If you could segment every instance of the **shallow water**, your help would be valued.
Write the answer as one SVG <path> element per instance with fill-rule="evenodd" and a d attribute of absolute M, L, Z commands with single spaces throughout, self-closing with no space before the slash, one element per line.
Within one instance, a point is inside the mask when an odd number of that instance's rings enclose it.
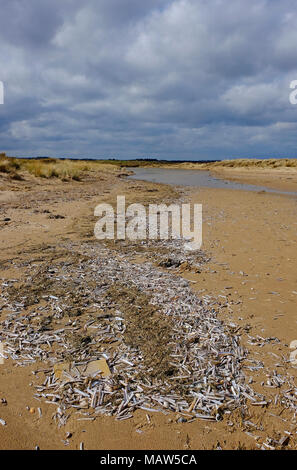
<path fill-rule="evenodd" d="M 235 182 L 222 179 L 218 179 L 211 175 L 210 171 L 194 170 L 162 169 L 161 168 L 132 168 L 134 174 L 128 178 L 167 184 L 171 184 L 177 186 L 206 187 L 211 188 L 223 188 L 252 191 L 262 191 L 297 196 L 297 192 L 291 192 L 271 189 L 264 186 L 259 186 Z"/>

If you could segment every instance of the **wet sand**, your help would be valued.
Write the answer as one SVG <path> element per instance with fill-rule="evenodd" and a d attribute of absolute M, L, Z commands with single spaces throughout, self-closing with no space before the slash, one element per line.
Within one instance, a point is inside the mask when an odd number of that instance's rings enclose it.
<path fill-rule="evenodd" d="M 296 191 L 297 185 L 297 172 L 296 168 L 281 168 L 275 169 L 263 168 L 259 169 L 249 168 L 238 168 L 218 168 L 212 170 L 212 174 L 216 177 L 226 179 L 232 181 L 260 186 L 266 186 L 267 188 L 284 191 Z"/>
<path fill-rule="evenodd" d="M 253 378 L 253 387 L 272 402 L 266 407 L 248 406 L 249 419 L 256 427 L 245 425 L 236 413 L 217 423 L 198 421 L 177 423 L 177 414 L 150 413 L 150 423 L 145 412 L 137 411 L 132 419 L 120 422 L 111 417 L 98 417 L 95 422 L 78 421 L 72 416 L 64 428 L 58 429 L 51 418 L 55 407 L 33 399 L 34 390 L 31 384 L 37 380 L 32 371 L 44 367 L 44 363 L 26 367 L 15 367 L 11 360 L 0 366 L 0 398 L 6 398 L 8 405 L 0 404 L 0 417 L 8 423 L 0 427 L 1 449 L 34 449 L 37 444 L 42 449 L 78 449 L 81 441 L 86 449 L 213 449 L 219 446 L 224 449 L 259 448 L 267 438 L 278 440 L 287 431 L 292 433 L 287 447 L 297 449 L 296 425 L 291 412 L 280 405 L 273 406 L 273 400 L 279 390 L 265 386 L 269 375 L 273 370 L 296 378 L 297 370 L 289 361 L 291 341 L 297 339 L 297 265 L 296 261 L 297 245 L 297 198 L 280 195 L 219 189 L 188 190 L 183 196 L 192 201 L 202 203 L 204 219 L 203 249 L 212 259 L 197 273 L 181 267 L 175 271 L 190 280 L 195 292 L 215 296 L 222 295 L 227 308 L 222 320 L 236 323 L 240 329 L 242 342 L 256 358 L 264 364 L 263 369 L 245 373 Z M 27 176 L 24 182 L 11 182 L 1 177 L 0 247 L 1 279 L 22 278 L 25 271 L 14 266 L 27 261 L 48 262 L 59 250 L 65 240 L 93 243 L 94 207 L 101 202 L 114 202 L 117 194 L 126 194 L 128 202 L 160 202 L 177 196 L 169 186 L 146 182 L 127 181 L 117 177 L 117 171 L 102 171 L 101 175 L 85 181 L 64 183 L 56 180 L 46 181 Z M 248 344 L 251 337 L 278 338 L 279 342 L 271 340 L 260 346 Z M 261 177 L 257 174 L 257 184 L 276 186 L 275 178 Z M 297 190 L 290 179 L 281 181 L 282 190 Z M 66 431 L 73 433 L 68 446 L 63 443 Z M 51 254 L 46 261 L 45 247 L 51 247 Z M 37 407 L 42 407 L 42 418 L 38 418 Z M 245 175 L 235 177 L 245 182 Z M 35 408 L 32 414 L 25 407 Z M 1 321 L 6 314 L 2 310 Z M 139 262 L 146 258 L 143 254 Z"/>

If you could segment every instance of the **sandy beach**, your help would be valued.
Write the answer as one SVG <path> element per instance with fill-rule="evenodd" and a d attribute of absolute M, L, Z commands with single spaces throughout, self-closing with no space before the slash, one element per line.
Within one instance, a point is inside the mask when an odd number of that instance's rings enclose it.
<path fill-rule="evenodd" d="M 246 460 L 285 460 L 297 446 L 297 125 L 296 6 L 293 1 L 245 0 L 96 0 L 28 0 L 1 0 L 0 147 L 0 452 L 26 450 L 30 460 L 72 458 L 86 464 L 136 466 L 166 464 L 209 466 L 212 459 L 241 466 Z"/>
<path fill-rule="evenodd" d="M 95 206 L 103 201 L 114 204 L 117 194 L 125 194 L 128 202 L 163 202 L 180 199 L 203 204 L 203 252 L 207 260 L 197 270 L 185 263 L 175 267 L 156 267 L 161 270 L 188 280 L 191 290 L 198 296 L 209 296 L 220 300 L 219 319 L 239 335 L 241 343 L 249 352 L 247 362 L 243 362 L 243 371 L 253 390 L 266 398 L 261 405 L 255 406 L 248 399 L 244 411 L 236 410 L 216 422 L 189 418 L 182 422 L 180 412 L 152 413 L 137 409 L 131 419 L 119 421 L 112 416 L 97 415 L 95 420 L 79 420 L 73 411 L 64 426 L 58 427 L 52 418 L 57 405 L 35 397 L 35 386 L 44 382 L 49 365 L 40 361 L 18 368 L 14 360 L 8 358 L 0 367 L 0 417 L 7 424 L 0 427 L 1 449 L 79 449 L 82 442 L 85 449 L 236 449 L 279 448 L 297 448 L 296 421 L 290 399 L 285 397 L 290 393 L 289 381 L 296 379 L 297 369 L 290 361 L 290 343 L 297 338 L 296 308 L 297 304 L 297 225 L 296 220 L 297 198 L 265 192 L 250 192 L 227 189 L 182 189 L 159 184 L 125 179 L 123 169 L 103 164 L 100 171 L 86 173 L 82 181 L 39 178 L 26 173 L 21 182 L 2 175 L 0 181 L 0 236 L 1 323 L 10 311 L 9 295 L 16 298 L 31 289 L 38 306 L 43 306 L 43 284 L 26 282 L 37 267 L 39 272 L 59 262 L 74 264 L 82 260 L 81 245 L 100 253 L 102 244 L 94 238 L 93 230 L 96 219 L 93 214 Z M 230 170 L 215 172 L 222 177 L 289 191 L 297 191 L 296 170 L 282 169 L 281 177 L 272 170 Z M 155 260 L 152 252 L 143 250 L 132 260 L 140 264 Z M 87 312 L 83 310 L 76 320 L 82 329 Z M 115 257 L 119 254 L 126 256 L 122 248 L 110 245 Z M 283 377 L 283 385 L 274 386 L 273 376 Z M 21 315 L 32 312 L 34 302 L 25 308 Z M 60 327 L 65 328 L 70 318 L 60 320 Z M 14 283 L 13 289 L 5 289 L 11 279 Z"/>

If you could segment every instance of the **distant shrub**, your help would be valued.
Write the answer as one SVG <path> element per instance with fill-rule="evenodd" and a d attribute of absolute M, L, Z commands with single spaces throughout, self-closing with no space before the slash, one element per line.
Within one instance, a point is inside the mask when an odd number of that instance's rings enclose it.
<path fill-rule="evenodd" d="M 8 173 L 10 172 L 9 165 L 7 161 L 1 161 L 0 164 L 0 172 L 4 173 Z"/>

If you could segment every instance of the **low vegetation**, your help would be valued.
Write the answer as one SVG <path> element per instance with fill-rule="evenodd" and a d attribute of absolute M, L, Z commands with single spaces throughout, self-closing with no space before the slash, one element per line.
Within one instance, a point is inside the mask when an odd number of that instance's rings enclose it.
<path fill-rule="evenodd" d="M 89 166 L 82 162 L 78 161 L 78 162 L 62 160 L 63 161 L 47 161 L 33 160 L 24 162 L 22 166 L 24 170 L 37 177 L 47 178 L 51 178 L 56 177 L 61 179 L 66 180 L 70 179 L 79 181 L 82 177 L 82 172 L 90 170 Z"/>
<path fill-rule="evenodd" d="M 206 163 L 202 164 L 203 166 L 210 167 L 242 168 L 274 168 L 297 167 L 297 159 L 290 159 L 284 158 L 282 159 L 243 159 L 225 160 L 216 162 Z"/>
<path fill-rule="evenodd" d="M 62 160 L 50 158 L 38 159 L 21 159 L 9 157 L 2 153 L 0 156 L 0 174 L 6 174 L 13 179 L 22 179 L 28 173 L 36 177 L 45 178 L 58 178 L 65 181 L 72 180 L 80 181 L 83 177 L 84 173 L 94 169 L 94 164 L 79 160 L 76 161 L 72 160 Z"/>

